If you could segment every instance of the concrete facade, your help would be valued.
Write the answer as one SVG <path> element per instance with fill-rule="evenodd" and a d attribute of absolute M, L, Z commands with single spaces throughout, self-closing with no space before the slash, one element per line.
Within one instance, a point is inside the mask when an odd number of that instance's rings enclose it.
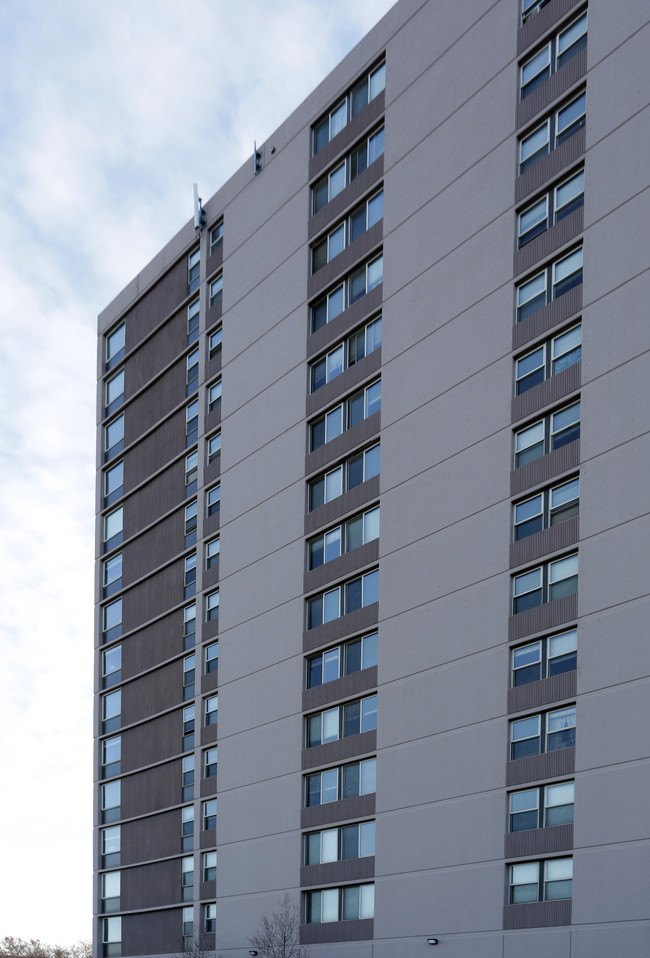
<path fill-rule="evenodd" d="M 287 891 L 301 910 L 301 939 L 315 958 L 417 958 L 433 936 L 452 958 L 636 958 L 648 954 L 648 641 L 648 354 L 648 42 L 647 5 L 553 0 L 521 10 L 516 0 L 401 0 L 262 146 L 260 174 L 248 162 L 205 205 L 206 225 L 198 238 L 189 222 L 99 317 L 98 380 L 96 641 L 96 956 L 177 955 L 192 940 L 223 958 L 246 954 L 257 925 Z M 355 663 L 356 642 L 368 637 L 366 658 L 319 682 L 312 658 L 340 647 L 340 662 Z M 348 123 L 314 152 L 315 130 L 345 99 Z M 319 184 L 345 162 L 347 184 L 316 209 Z M 384 149 L 355 177 L 357 151 L 383 127 Z M 312 272 L 312 251 L 325 236 L 335 252 L 342 223 L 346 247 Z M 548 128 L 549 149 L 519 167 L 530 135 Z M 557 785 L 574 786 L 574 804 L 550 822 Z M 550 68 L 525 90 L 531 58 L 548 47 Z M 539 803 L 537 823 L 524 829 L 509 803 Z M 374 823 L 376 843 L 352 853 L 354 827 Z M 332 357 L 325 383 L 313 367 L 342 344 L 345 369 Z M 573 635 L 578 649 L 554 660 L 552 638 Z M 373 222 L 358 210 L 383 189 L 383 213 Z M 378 505 L 382 513 L 380 537 L 356 521 Z M 354 357 L 350 338 L 381 317 L 381 338 L 370 330 Z M 580 324 L 582 352 L 563 353 L 564 336 Z M 579 508 L 556 505 L 579 478 Z M 327 533 L 331 559 L 320 563 L 314 538 Z M 313 832 L 325 830 L 323 854 L 315 861 Z M 353 111 L 364 77 L 370 100 Z M 327 321 L 320 325 L 320 302 L 332 294 Z M 343 282 L 346 307 L 337 314 L 335 292 Z M 540 653 L 539 675 L 520 671 Z M 582 268 L 562 271 L 579 249 Z M 335 556 L 336 527 L 347 545 Z M 217 851 L 217 879 L 206 874 Z M 224 292 L 210 302 L 219 274 Z M 199 276 L 189 272 L 198 248 Z"/>

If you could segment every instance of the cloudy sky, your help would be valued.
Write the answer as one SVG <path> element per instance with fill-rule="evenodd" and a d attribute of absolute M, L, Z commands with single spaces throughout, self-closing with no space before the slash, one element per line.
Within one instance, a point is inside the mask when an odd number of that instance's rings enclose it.
<path fill-rule="evenodd" d="M 253 139 L 262 142 L 392 4 L 393 0 L 293 0 L 230 2 L 223 0 L 114 0 L 106 4 L 81 0 L 1 0 L 0 9 L 0 579 L 0 933 L 64 944 L 91 935 L 92 665 L 96 315 L 192 215 L 192 182 L 207 199 L 252 153 Z"/>

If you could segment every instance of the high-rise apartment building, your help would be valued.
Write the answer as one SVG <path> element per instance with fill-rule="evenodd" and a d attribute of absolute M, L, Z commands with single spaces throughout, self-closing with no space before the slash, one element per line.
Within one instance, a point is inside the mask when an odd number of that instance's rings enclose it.
<path fill-rule="evenodd" d="M 287 894 L 300 907 L 302 941 L 316 958 L 417 958 L 436 945 L 455 958 L 638 958 L 648 954 L 648 520 L 650 335 L 648 300 L 649 7 L 633 0 L 472 0 L 401 0 L 205 206 L 202 229 L 189 222 L 100 316 L 98 372 L 96 647 L 96 953 L 103 958 L 210 951 L 225 958 L 247 954 L 258 923 Z"/>

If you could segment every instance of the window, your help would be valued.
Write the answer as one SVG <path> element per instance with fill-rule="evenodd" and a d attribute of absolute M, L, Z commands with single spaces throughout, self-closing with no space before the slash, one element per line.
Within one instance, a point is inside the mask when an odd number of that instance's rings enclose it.
<path fill-rule="evenodd" d="M 187 355 L 186 362 L 186 392 L 187 396 L 198 388 L 199 368 L 199 350 L 197 347 Z"/>
<path fill-rule="evenodd" d="M 376 381 L 357 392 L 348 399 L 340 403 L 328 412 L 319 417 L 310 424 L 310 451 L 313 451 L 369 417 L 381 409 L 381 379 Z"/>
<path fill-rule="evenodd" d="M 219 274 L 210 284 L 210 290 L 209 303 L 210 307 L 214 306 L 222 297 L 223 285 L 223 275 Z"/>
<path fill-rule="evenodd" d="M 379 316 L 353 334 L 344 342 L 310 365 L 310 390 L 314 392 L 338 376 L 351 366 L 380 347 L 382 340 L 382 318 Z"/>
<path fill-rule="evenodd" d="M 579 479 L 577 477 L 543 491 L 519 503 L 514 506 L 514 540 L 518 541 L 542 530 L 553 526 L 578 515 L 579 507 Z"/>
<path fill-rule="evenodd" d="M 559 709 L 510 721 L 511 735 L 510 759 L 515 760 L 574 746 L 576 729 L 576 706 L 573 705 Z"/>
<path fill-rule="evenodd" d="M 518 687 L 555 675 L 575 670 L 577 665 L 577 630 L 575 628 L 564 632 L 537 640 L 512 650 L 512 687 Z"/>
<path fill-rule="evenodd" d="M 311 308 L 311 333 L 317 331 L 338 316 L 347 308 L 376 286 L 383 282 L 383 253 L 357 269 L 327 294 L 319 299 Z"/>
<path fill-rule="evenodd" d="M 312 134 L 312 145 L 313 155 L 317 154 L 327 143 L 343 129 L 352 118 L 381 92 L 385 86 L 385 62 L 363 77 L 355 86 L 334 108 L 313 127 Z"/>
<path fill-rule="evenodd" d="M 205 647 L 205 673 L 208 674 L 218 670 L 218 650 L 219 646 L 218 642 L 214 642 Z"/>
<path fill-rule="evenodd" d="M 119 779 L 102 785 L 101 790 L 102 823 L 107 823 L 115 821 L 120 818 L 121 788 L 121 782 Z"/>
<path fill-rule="evenodd" d="M 121 690 L 117 690 L 105 694 L 102 698 L 102 733 L 108 733 L 120 727 L 121 723 Z"/>
<path fill-rule="evenodd" d="M 223 242 L 224 228 L 224 224 L 222 220 L 210 230 L 210 244 L 209 255 L 212 255 Z"/>
<path fill-rule="evenodd" d="M 218 721 L 218 696 L 216 693 L 215 695 L 209 696 L 205 699 L 205 715 L 204 722 L 205 726 L 216 725 Z"/>
<path fill-rule="evenodd" d="M 122 404 L 124 397 L 124 378 L 125 374 L 123 369 L 107 381 L 105 388 L 105 399 L 106 413 L 110 414 Z"/>
<path fill-rule="evenodd" d="M 214 747 L 206 749 L 204 753 L 204 777 L 207 778 L 217 776 L 218 752 L 218 747 L 214 745 Z"/>
<path fill-rule="evenodd" d="M 120 911 L 120 897 L 121 875 L 120 871 L 102 873 L 101 880 L 101 903 L 103 913 Z"/>
<path fill-rule="evenodd" d="M 340 706 L 336 706 L 310 716 L 306 720 L 306 747 L 312 747 L 377 728 L 377 695 L 375 694 Z"/>
<path fill-rule="evenodd" d="M 102 741 L 102 777 L 109 777 L 119 774 L 121 770 L 121 736 L 115 736 Z"/>
<path fill-rule="evenodd" d="M 516 395 L 519 395 L 581 360 L 581 322 L 566 331 L 542 343 L 516 361 L 515 368 L 515 383 Z"/>
<path fill-rule="evenodd" d="M 185 557 L 184 564 L 184 598 L 188 598 L 195 594 L 196 584 L 196 572 L 197 556 L 195 551 L 189 555 Z"/>
<path fill-rule="evenodd" d="M 184 752 L 194 747 L 195 719 L 195 705 L 191 704 L 183 707 L 182 718 L 182 746 Z"/>
<path fill-rule="evenodd" d="M 121 681 L 122 648 L 121 644 L 112 647 L 102 652 L 102 687 L 107 688 Z"/>
<path fill-rule="evenodd" d="M 313 246 L 311 250 L 311 261 L 312 273 L 316 272 L 383 218 L 383 188 L 356 208 L 326 236 Z"/>
<path fill-rule="evenodd" d="M 125 356 L 125 323 L 122 322 L 109 333 L 106 337 L 106 368 L 109 369 L 114 367 Z"/>
<path fill-rule="evenodd" d="M 544 603 L 576 593 L 578 588 L 578 553 L 550 562 L 513 577 L 513 615 L 538 606 Z"/>
<path fill-rule="evenodd" d="M 367 137 L 356 147 L 351 151 L 343 161 L 338 161 L 335 167 L 312 186 L 312 209 L 313 215 L 338 195 L 351 182 L 384 153 L 384 127 L 382 126 Z"/>
<path fill-rule="evenodd" d="M 220 555 L 220 537 L 217 537 L 206 543 L 206 568 L 209 569 L 218 566 Z"/>
<path fill-rule="evenodd" d="M 203 906 L 204 916 L 204 929 L 205 933 L 212 933 L 216 932 L 216 903 L 211 903 Z"/>
<path fill-rule="evenodd" d="M 107 506 L 113 504 L 117 499 L 121 497 L 123 489 L 124 463 L 125 462 L 121 461 L 105 471 L 104 478 L 104 489 L 105 503 Z"/>
<path fill-rule="evenodd" d="M 194 931 L 193 912 L 193 906 L 185 906 L 182 910 L 183 942 L 183 948 L 184 952 L 190 952 L 194 946 L 194 939 L 193 935 Z"/>
<path fill-rule="evenodd" d="M 194 643 L 196 630 L 196 603 L 192 603 L 184 608 L 183 613 L 183 625 L 184 647 L 186 649 L 190 648 Z"/>
<path fill-rule="evenodd" d="M 522 0 L 522 23 L 531 16 L 536 13 L 550 1 L 548 0 Z"/>
<path fill-rule="evenodd" d="M 307 628 L 311 629 L 378 601 L 379 571 L 377 569 L 337 586 L 308 600 L 307 607 Z"/>
<path fill-rule="evenodd" d="M 380 462 L 380 443 L 352 457 L 340 465 L 310 482 L 308 487 L 309 507 L 309 512 L 334 499 L 365 481 L 379 474 Z"/>
<path fill-rule="evenodd" d="M 214 851 L 203 853 L 203 881 L 216 881 L 217 865 L 217 852 Z"/>
<path fill-rule="evenodd" d="M 550 264 L 532 277 L 517 285 L 517 322 L 521 322 L 548 304 L 583 282 L 583 251 L 581 246 L 559 260 Z"/>
<path fill-rule="evenodd" d="M 581 50 L 586 47 L 587 39 L 587 13 L 585 12 L 557 34 L 540 49 L 525 60 L 520 69 L 520 93 L 522 101 L 526 97 Z"/>
<path fill-rule="evenodd" d="M 194 697 L 195 685 L 195 652 L 184 657 L 183 662 L 183 700 L 186 701 Z"/>
<path fill-rule="evenodd" d="M 102 937 L 104 958 L 117 958 L 122 954 L 121 941 L 121 917 L 117 916 L 102 918 Z"/>
<path fill-rule="evenodd" d="M 577 401 L 555 412 L 548 414 L 543 418 L 520 430 L 515 433 L 515 469 L 520 467 L 579 438 L 580 434 L 580 402 Z"/>
<path fill-rule="evenodd" d="M 518 220 L 518 244 L 520 248 L 584 204 L 584 170 L 581 169 L 536 200 L 519 213 Z"/>
<path fill-rule="evenodd" d="M 181 839 L 182 851 L 191 851 L 193 848 L 194 824 L 194 809 L 192 804 L 181 809 Z"/>
<path fill-rule="evenodd" d="M 568 899 L 572 898 L 572 858 L 558 858 L 510 865 L 510 891 L 509 900 L 511 904 Z"/>
<path fill-rule="evenodd" d="M 186 456 L 185 461 L 185 480 L 186 492 L 189 494 L 196 491 L 196 486 L 198 475 L 198 450 L 195 450 Z"/>
<path fill-rule="evenodd" d="M 188 254 L 188 293 L 190 293 L 197 289 L 199 285 L 200 275 L 200 248 L 198 247 Z"/>
<path fill-rule="evenodd" d="M 115 825 L 101 830 L 101 840 L 102 867 L 113 867 L 120 864 L 121 846 L 121 825 Z"/>
<path fill-rule="evenodd" d="M 105 458 L 108 460 L 124 450 L 124 413 L 122 413 L 111 422 L 105 426 Z"/>
<path fill-rule="evenodd" d="M 220 408 L 222 395 L 222 381 L 219 379 L 208 387 L 208 409 L 210 412 L 216 409 Z"/>
<path fill-rule="evenodd" d="M 376 789 L 376 758 L 370 758 L 362 761 L 326 770 L 305 776 L 305 807 L 311 807 L 351 797 L 374 793 Z"/>
<path fill-rule="evenodd" d="M 123 507 L 121 506 L 104 517 L 104 541 L 106 549 L 110 549 L 117 545 L 121 544 L 123 533 Z"/>
<path fill-rule="evenodd" d="M 207 460 L 208 464 L 212 462 L 220 456 L 221 452 L 221 433 L 219 432 L 211 436 L 207 441 Z"/>
<path fill-rule="evenodd" d="M 203 802 L 203 829 L 206 830 L 216 828 L 217 810 L 217 799 L 215 798 Z"/>
<path fill-rule="evenodd" d="M 118 552 L 103 562 L 103 582 L 104 596 L 108 597 L 120 589 L 122 584 L 122 553 Z"/>
<path fill-rule="evenodd" d="M 563 824 L 572 823 L 574 818 L 574 782 L 572 781 L 513 792 L 509 796 L 509 831 L 513 832 Z"/>
<path fill-rule="evenodd" d="M 307 688 L 313 688 L 347 675 L 377 665 L 377 647 L 378 635 L 376 631 L 368 635 L 357 638 L 311 657 L 307 661 L 307 673 L 306 680 Z"/>
<path fill-rule="evenodd" d="M 200 313 L 200 300 L 198 296 L 187 306 L 187 340 L 188 344 L 195 342 L 198 338 L 199 333 Z M 192 388 L 191 381 L 188 376 L 188 394 Z M 197 367 L 197 377 L 198 375 L 198 365 Z M 189 364 L 188 366 L 188 374 L 189 372 Z"/>
<path fill-rule="evenodd" d="M 371 821 L 335 828 L 331 828 L 311 833 L 304 836 L 304 865 L 320 864 L 375 855 L 375 822 Z"/>
<path fill-rule="evenodd" d="M 523 173 L 585 125 L 586 119 L 586 95 L 584 91 L 571 101 L 563 106 L 522 138 L 519 142 L 519 174 Z"/>
<path fill-rule="evenodd" d="M 219 591 L 207 594 L 206 599 L 206 620 L 209 621 L 218 618 L 219 612 Z"/>
<path fill-rule="evenodd" d="M 192 800 L 194 796 L 194 755 L 187 755 L 182 758 L 182 800 L 187 801 Z"/>
<path fill-rule="evenodd" d="M 197 515 L 198 511 L 197 500 L 194 500 L 185 507 L 185 523 L 184 527 L 185 543 L 186 548 L 195 544 L 197 540 Z"/>
<path fill-rule="evenodd" d="M 207 516 L 211 516 L 219 513 L 220 509 L 220 484 L 218 484 L 206 491 L 206 508 Z"/>
<path fill-rule="evenodd" d="M 374 884 L 370 883 L 359 885 L 348 885 L 341 888 L 330 888 L 306 893 L 306 923 L 321 923 L 345 920 L 370 918 L 374 918 Z"/>
<path fill-rule="evenodd" d="M 181 859 L 181 878 L 182 902 L 193 901 L 194 872 L 193 859 L 192 855 Z"/>
<path fill-rule="evenodd" d="M 196 399 L 186 406 L 186 445 L 191 445 L 197 440 L 198 434 L 198 425 L 199 403 L 198 399 Z"/>
<path fill-rule="evenodd" d="M 222 327 L 220 326 L 209 335 L 209 358 L 213 358 L 222 348 Z"/>
<path fill-rule="evenodd" d="M 366 512 L 358 515 L 311 539 L 308 543 L 308 569 L 314 569 L 379 537 L 379 519 L 380 507 L 376 506 Z"/>

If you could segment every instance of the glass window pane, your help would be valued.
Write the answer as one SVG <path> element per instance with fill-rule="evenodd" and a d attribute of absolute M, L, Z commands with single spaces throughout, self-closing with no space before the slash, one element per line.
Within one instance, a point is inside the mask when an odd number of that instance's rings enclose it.
<path fill-rule="evenodd" d="M 575 555 L 550 563 L 549 578 L 550 582 L 553 583 L 578 574 L 578 556 Z"/>
<path fill-rule="evenodd" d="M 363 518 L 363 540 L 367 543 L 379 537 L 379 532 L 380 510 L 378 506 L 376 508 L 366 513 Z"/>
<path fill-rule="evenodd" d="M 338 911 L 338 889 L 326 889 L 321 892 L 321 922 L 337 921 L 339 916 Z"/>
<path fill-rule="evenodd" d="M 384 196 L 383 191 L 371 198 L 368 202 L 368 210 L 367 217 L 368 229 L 383 217 L 383 200 Z"/>
<path fill-rule="evenodd" d="M 363 544 L 363 517 L 360 516 L 348 521 L 346 528 L 346 551 L 351 551 L 359 547 Z"/>
<path fill-rule="evenodd" d="M 320 860 L 322 863 L 338 861 L 338 828 L 321 831 L 321 845 Z"/>
<path fill-rule="evenodd" d="M 366 794 L 376 792 L 376 759 L 369 759 L 360 763 L 360 787 L 359 794 Z"/>
<path fill-rule="evenodd" d="M 345 127 L 347 120 L 347 102 L 344 100 L 330 115 L 330 140 L 341 131 Z"/>
<path fill-rule="evenodd" d="M 547 44 L 544 48 L 532 57 L 522 66 L 521 77 L 521 81 L 522 87 L 529 83 L 535 77 L 544 71 L 550 70 L 550 46 Z"/>
<path fill-rule="evenodd" d="M 344 303 L 343 286 L 339 286 L 338 288 L 330 293 L 328 297 L 328 310 L 327 321 L 330 322 L 344 310 Z"/>
<path fill-rule="evenodd" d="M 380 446 L 378 444 L 365 452 L 364 456 L 364 479 L 366 480 L 374 476 L 379 474 L 380 468 Z"/>
<path fill-rule="evenodd" d="M 365 669 L 377 665 L 377 658 L 378 636 L 377 632 L 364 637 L 362 641 L 362 667 Z"/>
<path fill-rule="evenodd" d="M 541 127 L 534 131 L 522 140 L 520 144 L 520 157 L 522 166 L 537 153 L 548 150 L 549 132 L 548 120 Z"/>
<path fill-rule="evenodd" d="M 348 886 L 343 888 L 343 912 L 342 916 L 343 920 L 357 919 L 359 916 L 359 886 Z"/>
<path fill-rule="evenodd" d="M 370 137 L 368 143 L 368 165 L 372 164 L 376 159 L 383 155 L 384 151 L 384 128 L 382 127 L 378 132 Z"/>
<path fill-rule="evenodd" d="M 560 136 L 585 113 L 586 105 L 586 96 L 584 93 L 571 103 L 557 112 L 557 136 Z"/>
<path fill-rule="evenodd" d="M 334 620 L 340 616 L 340 591 L 338 587 L 336 589 L 324 594 L 323 599 L 323 622 L 325 623 Z"/>
<path fill-rule="evenodd" d="M 329 199 L 331 200 L 343 190 L 346 184 L 345 168 L 345 164 L 343 163 L 329 175 Z"/>
<path fill-rule="evenodd" d="M 369 99 L 372 100 L 385 88 L 385 62 L 373 72 L 370 74 L 369 81 Z"/>
<path fill-rule="evenodd" d="M 366 606 L 378 601 L 379 597 L 378 593 L 379 579 L 379 573 L 377 569 L 375 571 L 368 573 L 363 576 L 363 605 Z"/>
<path fill-rule="evenodd" d="M 325 478 L 325 502 L 329 502 L 342 494 L 342 467 L 339 468 L 328 474 Z"/>
<path fill-rule="evenodd" d="M 365 857 L 375 855 L 375 822 L 366 822 L 359 825 L 359 857 Z"/>
<path fill-rule="evenodd" d="M 329 682 L 338 678 L 340 674 L 340 650 L 337 646 L 337 648 L 324 653 L 322 657 L 323 683 Z"/>
<path fill-rule="evenodd" d="M 542 223 L 546 225 L 547 215 L 547 200 L 546 197 L 527 210 L 520 214 L 519 221 L 519 235 L 523 236 L 533 230 Z"/>
<path fill-rule="evenodd" d="M 368 884 L 361 886 L 361 897 L 359 915 L 360 918 L 370 918 L 374 917 L 374 884 Z"/>
<path fill-rule="evenodd" d="M 368 276 L 367 289 L 369 291 L 383 281 L 383 256 L 379 256 L 368 265 Z"/>

